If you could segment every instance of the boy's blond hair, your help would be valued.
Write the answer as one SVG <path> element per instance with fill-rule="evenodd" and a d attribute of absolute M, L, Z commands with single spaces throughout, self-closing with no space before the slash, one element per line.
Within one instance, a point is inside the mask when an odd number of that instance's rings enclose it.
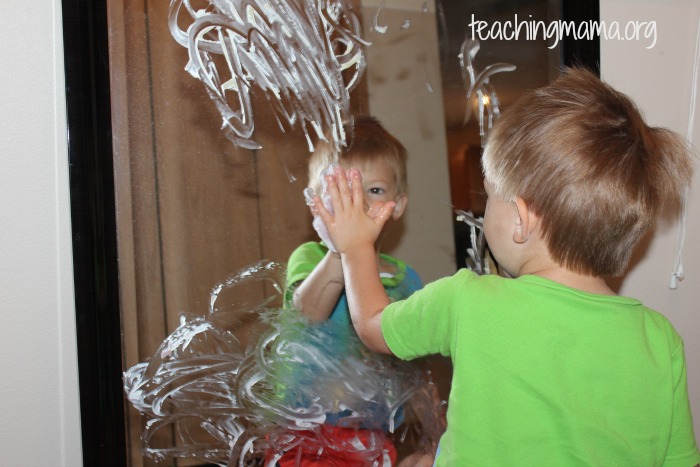
<path fill-rule="evenodd" d="M 333 163 L 347 162 L 349 166 L 360 165 L 365 162 L 380 160 L 386 162 L 394 170 L 397 195 L 407 193 L 407 152 L 404 146 L 382 126 L 376 118 L 370 117 L 357 117 L 353 123 L 344 126 L 347 142 L 347 146 L 337 151 L 332 141 L 320 141 L 310 158 L 309 163 L 309 185 L 317 194 L 321 195 L 321 182 L 319 177 L 322 171 Z"/>
<path fill-rule="evenodd" d="M 482 159 L 485 178 L 493 186 L 497 197 L 510 201 L 520 196 L 541 220 L 541 231 L 553 259 L 563 267 L 579 273 L 601 277 L 621 275 L 626 269 L 632 249 L 654 222 L 665 201 L 678 199 L 690 182 L 693 169 L 689 150 L 684 140 L 668 129 L 648 127 L 635 104 L 626 96 L 601 81 L 591 72 L 581 69 L 567 69 L 562 76 L 548 86 L 529 93 L 504 112 L 491 131 Z"/>

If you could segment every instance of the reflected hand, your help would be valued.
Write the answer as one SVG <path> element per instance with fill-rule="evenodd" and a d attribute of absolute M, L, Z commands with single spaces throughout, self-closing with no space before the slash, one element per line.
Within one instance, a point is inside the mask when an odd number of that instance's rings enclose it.
<path fill-rule="evenodd" d="M 330 196 L 332 211 L 327 208 L 318 196 L 314 197 L 312 208 L 323 222 L 336 249 L 340 253 L 345 253 L 359 246 L 365 246 L 369 245 L 373 247 L 384 225 L 391 215 L 395 206 L 395 202 L 376 202 L 366 211 L 364 205 L 364 198 L 361 175 L 358 169 L 350 169 L 347 174 L 341 167 L 336 167 L 332 174 L 327 176 L 327 189 Z"/>

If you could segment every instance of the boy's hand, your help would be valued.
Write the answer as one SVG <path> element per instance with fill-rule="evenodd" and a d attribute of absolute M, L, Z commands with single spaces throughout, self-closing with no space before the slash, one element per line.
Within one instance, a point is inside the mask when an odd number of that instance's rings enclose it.
<path fill-rule="evenodd" d="M 339 253 L 345 253 L 359 246 L 370 246 L 374 249 L 374 244 L 384 225 L 391 215 L 395 206 L 395 202 L 382 203 L 378 201 L 365 212 L 363 189 L 359 170 L 355 169 L 349 170 L 347 175 L 341 167 L 336 167 L 332 175 L 327 176 L 327 189 L 331 199 L 333 214 L 330 213 L 318 196 L 314 197 L 312 207 L 324 223 L 334 245 Z M 349 176 L 351 184 L 347 181 Z"/>
<path fill-rule="evenodd" d="M 324 243 L 330 251 L 334 253 L 338 253 L 330 237 L 325 225 L 315 209 L 312 208 L 313 219 L 312 224 L 313 228 L 317 233 L 319 237 Z M 322 199 L 322 204 L 329 212 L 333 213 L 330 197 L 325 194 Z M 313 205 L 313 196 L 311 202 Z"/>

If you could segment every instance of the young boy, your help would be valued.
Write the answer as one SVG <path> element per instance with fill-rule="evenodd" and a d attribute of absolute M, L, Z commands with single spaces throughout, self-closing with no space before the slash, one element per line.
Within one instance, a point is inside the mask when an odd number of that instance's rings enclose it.
<path fill-rule="evenodd" d="M 343 465 L 370 465 L 387 466 L 396 465 L 397 451 L 391 440 L 385 434 L 392 418 L 397 426 L 403 417 L 402 409 L 391 415 L 390 402 L 383 394 L 392 378 L 403 386 L 407 375 L 399 370 L 391 375 L 383 371 L 381 362 L 388 361 L 385 356 L 367 356 L 367 349 L 359 342 L 351 322 L 346 298 L 344 278 L 340 255 L 323 242 L 308 242 L 297 248 L 288 259 L 285 298 L 287 305 L 297 310 L 320 327 L 306 330 L 308 345 L 320 345 L 323 361 L 310 364 L 325 368 L 336 365 L 352 367 L 349 374 L 338 375 L 332 383 L 321 382 L 330 379 L 311 371 L 300 371 L 299 367 L 290 371 L 294 385 L 312 386 L 321 393 L 337 393 L 337 409 L 326 412 L 325 422 L 315 431 L 305 433 L 298 431 L 286 432 L 295 438 L 295 443 L 304 438 L 301 449 L 296 447 L 285 452 L 277 463 L 282 466 Z M 333 163 L 342 168 L 358 167 L 364 179 L 356 185 L 368 203 L 391 203 L 395 208 L 389 218 L 397 221 L 402 215 L 408 202 L 407 187 L 406 149 L 398 140 L 385 130 L 376 119 L 364 116 L 345 128 L 349 145 L 337 152 L 331 143 L 320 143 L 312 155 L 309 164 L 309 186 L 315 193 L 322 194 L 321 176 Z M 388 301 L 404 299 L 423 286 L 417 272 L 402 261 L 381 252 L 382 241 L 390 225 L 386 222 L 372 243 L 372 260 L 376 266 L 376 278 Z M 363 384 L 368 392 L 375 392 L 380 400 L 356 401 L 356 395 L 346 388 L 346 384 L 354 385 Z M 304 406 L 308 397 L 303 395 L 291 397 Z M 364 381 L 341 381 L 350 378 Z"/>
<path fill-rule="evenodd" d="M 664 201 L 678 197 L 692 176 L 691 160 L 683 140 L 668 130 L 648 127 L 632 102 L 585 70 L 568 70 L 557 81 L 522 98 L 504 113 L 492 130 L 482 158 L 488 200 L 483 227 L 491 252 L 510 278 L 493 275 L 478 276 L 466 269 L 428 285 L 405 300 L 391 304 L 378 282 L 372 244 L 393 209 L 393 203 L 376 203 L 366 212 L 357 170 L 349 171 L 352 190 L 342 170 L 328 178 L 334 216 L 316 198 L 314 204 L 340 254 L 352 320 L 361 339 L 372 349 L 408 359 L 437 352 L 452 357 L 454 372 L 447 414 L 447 430 L 441 439 L 435 466 L 490 465 L 528 465 L 692 466 L 700 463 L 700 455 L 694 438 L 687 391 L 683 342 L 670 323 L 661 315 L 629 297 L 615 296 L 603 278 L 623 274 L 633 247 L 653 223 Z"/>
<path fill-rule="evenodd" d="M 356 166 L 363 175 L 362 187 L 366 203 L 393 202 L 395 206 L 390 219 L 396 221 L 402 216 L 408 202 L 407 187 L 406 148 L 384 128 L 375 118 L 361 117 L 345 129 L 349 146 L 336 153 L 332 144 L 325 142 L 320 143 L 309 160 L 309 186 L 314 193 L 322 194 L 321 174 L 332 164 L 337 164 L 346 170 Z M 344 278 L 339 254 L 329 249 L 324 243 L 308 242 L 293 252 L 287 264 L 288 299 L 290 293 L 293 307 L 314 321 L 334 320 L 351 325 L 344 289 Z M 423 285 L 416 271 L 398 259 L 381 253 L 381 246 L 389 227 L 389 222 L 380 232 L 373 244 L 378 270 L 388 294 L 394 299 L 404 299 Z"/>

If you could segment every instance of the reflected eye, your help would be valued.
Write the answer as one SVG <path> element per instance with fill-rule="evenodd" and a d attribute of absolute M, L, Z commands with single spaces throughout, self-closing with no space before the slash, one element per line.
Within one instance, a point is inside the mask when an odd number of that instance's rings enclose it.
<path fill-rule="evenodd" d="M 385 193 L 385 190 L 381 188 L 377 187 L 371 187 L 373 188 L 369 188 L 368 191 L 371 194 L 376 195 L 380 195 Z"/>

